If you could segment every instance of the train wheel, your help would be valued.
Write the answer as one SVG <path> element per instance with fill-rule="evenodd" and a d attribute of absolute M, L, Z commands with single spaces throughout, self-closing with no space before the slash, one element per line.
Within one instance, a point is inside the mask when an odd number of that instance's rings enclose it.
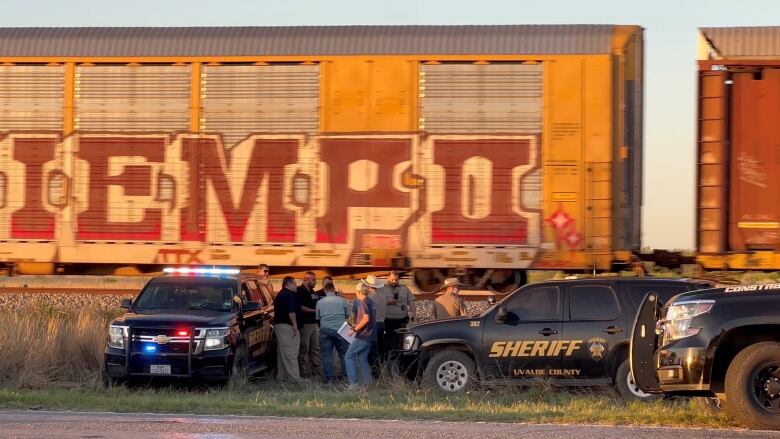
<path fill-rule="evenodd" d="M 474 289 L 486 289 L 494 292 L 498 294 L 507 294 L 514 291 L 527 282 L 527 276 L 526 271 L 522 270 L 500 269 L 478 269 L 474 270 L 470 270 L 471 283 Z"/>
<path fill-rule="evenodd" d="M 451 269 L 418 269 L 414 271 L 414 280 L 415 284 L 420 291 L 428 293 L 437 292 L 446 278 L 453 277 L 459 277 L 466 285 L 463 289 L 486 290 L 492 291 L 498 294 L 507 294 L 514 291 L 527 282 L 527 273 L 523 270 L 499 269 L 469 269 L 465 276 L 460 275 Z"/>
<path fill-rule="evenodd" d="M 413 277 L 415 286 L 422 292 L 427 293 L 432 293 L 437 292 L 443 283 L 446 277 L 445 273 L 439 269 L 415 269 Z"/>

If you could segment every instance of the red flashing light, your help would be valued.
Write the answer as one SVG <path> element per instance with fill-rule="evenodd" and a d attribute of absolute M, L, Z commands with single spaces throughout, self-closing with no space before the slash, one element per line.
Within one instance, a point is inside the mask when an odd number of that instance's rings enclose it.
<path fill-rule="evenodd" d="M 189 332 L 185 330 L 181 330 L 176 332 L 177 336 L 189 336 Z"/>

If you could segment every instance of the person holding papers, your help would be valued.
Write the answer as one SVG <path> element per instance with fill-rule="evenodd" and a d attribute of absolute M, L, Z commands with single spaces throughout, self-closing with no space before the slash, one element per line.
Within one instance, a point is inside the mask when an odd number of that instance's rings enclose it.
<path fill-rule="evenodd" d="M 370 275 L 365 279 L 361 280 L 362 286 L 357 289 L 354 305 L 355 311 L 355 324 L 348 334 L 355 336 L 345 356 L 345 362 L 349 383 L 348 390 L 355 390 L 359 389 L 358 368 L 364 385 L 372 384 L 373 380 L 372 372 L 368 362 L 368 355 L 372 345 L 377 341 L 376 326 L 376 307 L 368 295 L 383 285 L 375 277 Z"/>
<path fill-rule="evenodd" d="M 344 298 L 337 296 L 335 287 L 332 282 L 323 284 L 325 297 L 317 301 L 315 311 L 315 317 L 319 327 L 319 343 L 324 383 L 333 383 L 337 378 L 334 373 L 333 356 L 334 347 L 339 356 L 342 372 L 345 368 L 345 355 L 349 347 L 349 342 L 339 335 L 338 331 L 350 316 L 350 308 L 348 303 Z"/>

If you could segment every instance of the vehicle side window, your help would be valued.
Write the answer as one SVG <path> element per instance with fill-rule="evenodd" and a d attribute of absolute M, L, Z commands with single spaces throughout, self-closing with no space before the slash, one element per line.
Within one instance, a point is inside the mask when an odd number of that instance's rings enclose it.
<path fill-rule="evenodd" d="M 245 282 L 248 292 L 248 300 L 251 302 L 258 302 L 262 304 L 262 296 L 260 292 L 259 286 L 256 281 L 252 280 Z"/>
<path fill-rule="evenodd" d="M 572 286 L 570 296 L 570 320 L 612 320 L 616 318 L 620 315 L 620 308 L 615 294 L 611 287 L 595 285 L 584 285 L 580 286 Z"/>
<path fill-rule="evenodd" d="M 646 284 L 644 285 L 633 285 L 628 288 L 629 294 L 636 308 L 640 306 L 643 299 L 650 292 L 654 292 L 658 293 L 661 303 L 665 303 L 672 297 L 678 294 L 688 291 L 688 285 L 654 285 Z"/>
<path fill-rule="evenodd" d="M 555 320 L 559 320 L 560 316 L 560 293 L 558 288 L 554 286 L 545 286 L 529 289 L 519 293 L 507 306 L 508 317 L 507 320 L 511 322 L 546 321 Z"/>

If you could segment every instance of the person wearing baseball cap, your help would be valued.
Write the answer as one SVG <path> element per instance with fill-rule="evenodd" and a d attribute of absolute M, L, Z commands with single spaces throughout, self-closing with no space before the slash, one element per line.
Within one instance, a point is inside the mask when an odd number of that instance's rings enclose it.
<path fill-rule="evenodd" d="M 434 315 L 435 319 L 443 319 L 467 316 L 464 303 L 463 298 L 459 296 L 459 291 L 462 284 L 457 278 L 447 278 L 440 289 L 440 291 L 445 291 L 434 301 Z"/>
<path fill-rule="evenodd" d="M 373 301 L 368 296 L 382 286 L 380 281 L 374 275 L 368 275 L 358 286 L 353 307 L 355 318 L 355 323 L 349 334 L 355 336 L 345 355 L 345 366 L 349 382 L 348 390 L 356 390 L 359 386 L 359 382 L 365 385 L 371 384 L 373 380 L 372 372 L 368 360 L 368 356 L 373 344 L 377 343 L 376 322 L 376 307 Z M 358 369 L 360 373 L 360 380 L 358 376 Z"/>

